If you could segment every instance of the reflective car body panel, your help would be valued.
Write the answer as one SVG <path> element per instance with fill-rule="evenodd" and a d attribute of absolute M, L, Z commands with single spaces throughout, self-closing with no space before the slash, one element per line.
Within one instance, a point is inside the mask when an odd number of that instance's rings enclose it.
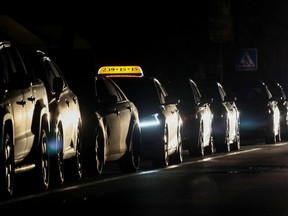
<path fill-rule="evenodd" d="M 280 121 L 281 139 L 284 140 L 288 140 L 288 99 L 285 91 L 283 86 L 278 82 L 274 81 L 276 82 L 270 82 L 268 83 L 270 91 L 277 102 L 278 107 L 280 112 Z"/>
<path fill-rule="evenodd" d="M 180 111 L 183 123 L 183 131 L 182 135 L 183 145 L 183 149 L 188 150 L 191 156 L 196 155 L 204 156 L 205 152 L 205 149 L 207 153 L 213 153 L 214 149 L 213 143 L 212 126 L 213 118 L 213 114 L 210 107 L 211 100 L 207 100 L 203 98 L 199 89 L 196 83 L 190 78 L 186 78 L 182 79 L 169 80 L 167 83 L 167 89 L 170 95 L 180 99 L 180 103 L 177 105 Z"/>
<path fill-rule="evenodd" d="M 182 162 L 182 120 L 177 105 L 177 101 L 170 97 L 163 86 L 159 81 L 159 80 L 153 77 L 142 77 L 136 78 L 126 77 L 113 77 L 112 79 L 116 82 L 125 93 L 129 99 L 135 103 L 139 111 L 141 131 L 141 148 L 142 156 L 153 160 L 154 164 L 158 166 L 167 166 L 169 163 L 169 156 L 174 159 L 174 155 L 177 162 Z"/>
<path fill-rule="evenodd" d="M 66 165 L 67 174 L 72 174 L 67 172 L 74 172 L 76 178 L 82 178 L 82 162 L 81 153 L 82 149 L 81 138 L 81 129 L 82 125 L 80 107 L 77 95 L 72 91 L 65 78 L 62 72 L 55 62 L 43 52 L 39 50 L 30 53 L 26 53 L 26 59 L 37 77 L 44 81 L 48 96 L 51 128 L 49 135 L 49 148 L 51 157 L 57 161 L 50 161 L 56 163 L 55 170 L 59 169 L 60 173 L 56 172 L 60 179 L 61 184 L 64 180 L 64 161 L 70 159 L 74 159 L 73 163 L 69 166 Z"/>
<path fill-rule="evenodd" d="M 118 162 L 121 171 L 126 172 L 137 171 L 139 167 L 140 157 L 140 135 L 139 116 L 137 107 L 126 96 L 119 87 L 119 86 L 110 79 L 106 77 L 97 76 L 85 79 L 85 85 L 81 91 L 81 109 L 83 125 L 83 134 L 82 138 L 84 145 L 84 150 L 87 157 L 86 166 L 88 173 L 101 174 L 103 166 L 107 162 Z"/>
<path fill-rule="evenodd" d="M 31 171 L 35 177 L 28 180 L 32 182 L 34 189 L 45 190 L 49 188 L 50 168 L 47 147 L 47 135 L 50 129 L 48 101 L 46 89 L 43 82 L 35 77 L 32 71 L 28 70 L 26 64 L 23 60 L 23 56 L 13 43 L 9 41 L 0 42 L 0 109 L 1 130 L 0 157 L 0 199 L 12 197 L 14 193 L 14 182 L 15 174 L 20 172 Z"/>
<path fill-rule="evenodd" d="M 213 115 L 213 135 L 214 145 L 217 151 L 230 151 L 231 147 L 237 150 L 240 148 L 240 114 L 238 108 L 236 104 L 236 98 L 227 93 L 223 86 L 220 82 L 212 82 L 210 83 L 201 83 L 200 89 L 205 98 L 212 98 L 213 102 L 211 104 L 211 108 Z"/>
<path fill-rule="evenodd" d="M 280 128 L 280 111 L 278 107 L 276 99 L 272 95 L 267 85 L 263 81 L 259 80 L 251 80 L 250 82 L 242 83 L 234 86 L 235 93 L 237 97 L 237 102 L 241 115 L 241 133 L 244 138 L 264 138 L 266 143 L 275 143 L 276 141 L 281 139 Z"/>

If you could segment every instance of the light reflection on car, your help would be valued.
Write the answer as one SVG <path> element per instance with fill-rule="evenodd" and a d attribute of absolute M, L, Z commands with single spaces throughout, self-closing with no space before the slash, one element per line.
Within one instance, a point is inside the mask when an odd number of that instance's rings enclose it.
<path fill-rule="evenodd" d="M 103 171 L 103 169 L 107 163 L 117 163 L 121 172 L 126 173 L 135 172 L 139 169 L 140 163 L 140 155 L 141 133 L 139 122 L 139 115 L 138 110 L 134 103 L 130 101 L 116 83 L 112 80 L 103 76 L 88 76 L 81 79 L 84 84 L 79 92 L 83 127 L 82 137 L 83 143 L 83 151 L 84 155 L 83 160 L 85 175 L 91 176 L 96 175 L 100 175 Z"/>
<path fill-rule="evenodd" d="M 278 107 L 280 112 L 280 124 L 281 138 L 282 142 L 284 140 L 288 140 L 288 99 L 284 88 L 280 83 L 275 81 L 272 81 L 268 83 L 270 91 L 277 102 Z"/>
<path fill-rule="evenodd" d="M 49 151 L 51 158 L 51 177 L 52 183 L 58 184 L 62 184 L 66 177 L 74 179 L 82 179 L 82 149 L 81 136 L 82 124 L 80 107 L 77 95 L 72 90 L 68 84 L 62 72 L 55 62 L 48 56 L 44 52 L 39 50 L 29 52 L 26 52 L 26 59 L 35 75 L 43 81 L 47 90 L 50 115 L 50 123 L 51 127 L 48 139 L 49 143 Z"/>
<path fill-rule="evenodd" d="M 253 138 L 262 139 L 267 143 L 275 143 L 281 140 L 280 125 L 280 111 L 278 107 L 276 98 L 272 94 L 269 88 L 266 83 L 260 80 L 250 80 L 244 83 L 243 82 L 233 85 L 232 89 L 235 93 L 237 97 L 237 104 L 240 111 L 241 125 L 241 136 L 245 139 L 249 139 Z"/>
<path fill-rule="evenodd" d="M 223 151 L 228 152 L 231 150 L 240 150 L 240 115 L 238 107 L 238 104 L 236 104 L 236 97 L 226 91 L 221 83 L 216 81 L 211 82 L 201 82 L 201 85 L 198 84 L 200 90 L 205 98 L 212 98 L 211 108 L 213 115 L 213 135 L 214 145 L 217 152 Z"/>
<path fill-rule="evenodd" d="M 172 98 L 166 91 L 166 90 L 159 80 L 154 77 L 142 77 L 137 78 L 127 77 L 111 77 L 120 87 L 124 91 L 128 98 L 135 103 L 139 111 L 141 130 L 141 150 L 143 158 L 151 159 L 154 167 L 164 167 L 174 163 L 177 164 L 183 162 L 182 147 L 182 121 L 177 104 L 178 100 Z"/>
<path fill-rule="evenodd" d="M 210 154 L 214 153 L 215 149 L 214 148 L 212 130 L 213 114 L 211 110 L 210 105 L 212 101 L 211 98 L 208 100 L 202 97 L 201 93 L 196 83 L 190 78 L 184 78 L 182 79 L 178 78 L 171 80 L 167 81 L 167 89 L 170 95 L 180 99 L 180 103 L 177 105 L 180 111 L 181 116 L 183 121 L 183 134 L 182 132 L 183 148 L 184 150 L 188 150 L 190 156 L 203 156 L 206 154 Z"/>

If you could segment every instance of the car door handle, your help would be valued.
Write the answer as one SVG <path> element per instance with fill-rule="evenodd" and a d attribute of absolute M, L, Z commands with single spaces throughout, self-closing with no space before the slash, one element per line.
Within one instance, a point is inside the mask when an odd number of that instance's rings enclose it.
<path fill-rule="evenodd" d="M 27 100 L 30 101 L 34 102 L 35 101 L 35 97 L 33 96 L 29 97 L 28 96 Z"/>
<path fill-rule="evenodd" d="M 23 106 L 27 103 L 26 102 L 23 98 L 21 101 L 17 101 L 16 103 Z"/>

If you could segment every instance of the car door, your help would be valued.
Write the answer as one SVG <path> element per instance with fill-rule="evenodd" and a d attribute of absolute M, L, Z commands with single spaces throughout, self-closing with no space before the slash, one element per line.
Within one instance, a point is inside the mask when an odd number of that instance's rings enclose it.
<path fill-rule="evenodd" d="M 210 144 L 210 142 L 212 134 L 212 125 L 213 117 L 212 112 L 208 103 L 208 102 L 203 101 L 201 93 L 196 84 L 193 80 L 189 79 L 189 83 L 192 90 L 194 103 L 197 108 L 194 110 L 197 110 L 196 116 L 198 114 L 203 122 L 203 136 L 204 146 L 206 146 Z"/>
<path fill-rule="evenodd" d="M 80 117 L 80 110 L 77 97 L 70 89 L 62 73 L 55 63 L 48 58 L 46 58 L 43 62 L 48 81 L 49 89 L 54 97 L 50 99 L 50 112 L 52 112 L 55 117 L 55 120 L 62 123 L 63 131 L 63 152 L 67 152 L 72 148 L 71 143 L 75 143 L 76 144 L 78 124 Z M 55 93 L 54 84 L 56 78 L 63 87 Z M 57 104 L 56 101 L 53 104 L 53 100 L 57 100 Z"/>
<path fill-rule="evenodd" d="M 230 96 L 227 96 L 226 92 L 222 85 L 219 83 L 217 83 L 219 91 L 220 94 L 223 102 L 223 104 L 227 112 L 228 124 L 228 142 L 232 143 L 237 133 L 238 123 L 237 119 L 238 117 L 238 111 L 236 107 L 234 99 L 233 101 Z"/>
<path fill-rule="evenodd" d="M 168 93 L 167 93 L 165 88 L 162 86 L 160 82 L 154 79 L 154 84 L 156 89 L 158 93 L 160 104 L 163 107 L 162 112 L 165 117 L 165 122 L 168 128 L 168 149 L 177 148 L 178 144 L 178 138 L 179 116 L 179 112 L 177 107 L 176 104 L 168 100 Z"/>
<path fill-rule="evenodd" d="M 111 80 L 109 81 L 111 82 L 107 82 L 107 87 L 109 91 L 109 94 L 116 95 L 117 97 L 117 101 L 116 108 L 118 113 L 119 121 L 119 137 L 118 144 L 119 142 L 119 147 L 118 151 L 115 147 L 115 151 L 119 153 L 125 153 L 127 149 L 127 144 L 126 142 L 130 127 L 131 123 L 132 112 L 132 108 L 130 103 L 126 96 L 125 96 L 120 88 Z"/>
<path fill-rule="evenodd" d="M 30 84 L 30 80 L 25 70 L 23 64 L 20 60 L 18 52 L 13 49 L 6 49 L 2 48 L 1 51 L 1 58 L 3 69 L 3 76 L 4 81 L 7 85 L 7 97 L 4 97 L 3 105 L 12 113 L 14 119 L 15 137 L 15 144 L 14 148 L 15 152 L 15 161 L 16 163 L 27 155 L 29 150 L 27 149 L 26 144 L 27 138 L 33 137 L 31 130 L 31 124 L 33 112 L 34 111 L 33 94 Z M 5 101 L 5 98 L 9 98 L 9 101 Z"/>
<path fill-rule="evenodd" d="M 272 111 L 272 123 L 270 120 L 269 124 L 272 124 L 272 131 L 270 130 L 273 134 L 273 136 L 277 137 L 279 142 L 281 140 L 280 129 L 280 110 L 279 110 L 277 102 L 275 98 L 273 97 L 271 92 L 270 91 L 270 90 L 266 84 L 264 84 L 263 87 L 268 99 L 268 103 Z"/>
<path fill-rule="evenodd" d="M 111 83 L 102 77 L 96 77 L 95 83 L 96 87 L 96 97 L 99 103 L 99 114 L 103 119 L 104 125 L 107 135 L 107 142 L 105 148 L 105 155 L 107 156 L 119 153 L 121 146 L 121 135 L 122 131 L 120 117 L 120 110 L 122 106 L 118 104 L 118 97 L 116 92 Z"/>
<path fill-rule="evenodd" d="M 284 89 L 280 83 L 276 82 L 272 82 L 269 86 L 269 90 L 270 90 L 273 96 L 278 103 L 277 103 L 280 113 L 280 119 L 281 139 L 283 140 L 287 140 L 288 136 L 288 100 L 285 92 Z"/>

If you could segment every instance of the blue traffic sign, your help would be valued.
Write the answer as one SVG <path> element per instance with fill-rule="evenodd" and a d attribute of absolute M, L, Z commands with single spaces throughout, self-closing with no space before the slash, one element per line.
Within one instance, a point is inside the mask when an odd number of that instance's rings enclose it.
<path fill-rule="evenodd" d="M 251 48 L 247 49 L 241 49 L 238 54 L 236 60 L 236 70 L 241 71 L 252 71 L 257 70 L 257 49 L 254 49 Z"/>

